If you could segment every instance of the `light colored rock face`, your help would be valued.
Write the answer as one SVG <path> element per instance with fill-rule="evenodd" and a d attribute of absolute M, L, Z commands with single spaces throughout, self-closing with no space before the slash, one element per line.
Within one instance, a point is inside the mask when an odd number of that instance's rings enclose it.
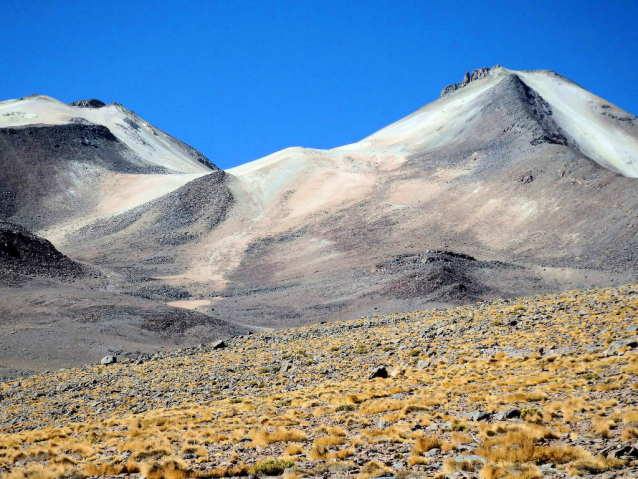
<path fill-rule="evenodd" d="M 590 93 L 571 81 L 552 72 L 533 71 L 535 72 L 516 72 L 524 82 L 537 92 L 550 106 L 555 121 L 581 152 L 604 167 L 629 178 L 638 178 L 638 119 L 633 115 Z"/>

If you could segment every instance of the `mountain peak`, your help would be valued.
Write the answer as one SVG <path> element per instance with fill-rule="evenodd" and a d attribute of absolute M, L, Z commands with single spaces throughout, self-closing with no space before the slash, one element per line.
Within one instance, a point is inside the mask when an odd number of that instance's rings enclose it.
<path fill-rule="evenodd" d="M 443 89 L 441 93 L 441 97 L 444 97 L 466 86 L 471 82 L 482 79 L 489 75 L 492 70 L 501 66 L 497 65 L 491 68 L 489 67 L 484 67 L 473 70 L 471 74 L 468 72 L 465 73 L 464 78 L 461 82 L 455 83 L 447 86 Z"/>

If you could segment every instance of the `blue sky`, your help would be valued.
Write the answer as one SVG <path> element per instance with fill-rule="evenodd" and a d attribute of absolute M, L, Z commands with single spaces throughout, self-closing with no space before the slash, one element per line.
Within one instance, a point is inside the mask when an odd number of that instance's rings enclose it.
<path fill-rule="evenodd" d="M 224 169 L 290 146 L 330 148 L 357 141 L 437 98 L 444 85 L 461 80 L 465 70 L 498 64 L 514 69 L 553 69 L 633 114 L 638 114 L 638 1 L 470 1 L 463 2 L 395 1 L 334 1 L 222 2 L 19 0 L 0 5 L 0 83 L 2 100 L 35 93 L 46 94 L 67 102 L 88 97 L 121 103 L 155 125 L 195 147 Z"/>

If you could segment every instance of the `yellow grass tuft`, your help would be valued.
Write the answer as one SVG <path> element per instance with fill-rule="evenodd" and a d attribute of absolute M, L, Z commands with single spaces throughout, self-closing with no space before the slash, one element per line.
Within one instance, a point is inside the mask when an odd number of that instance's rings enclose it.
<path fill-rule="evenodd" d="M 264 446 L 272 443 L 283 442 L 296 442 L 305 441 L 307 437 L 306 433 L 297 429 L 287 429 L 279 426 L 276 430 L 270 431 L 266 429 L 262 429 L 255 432 L 251 436 L 255 445 Z"/>

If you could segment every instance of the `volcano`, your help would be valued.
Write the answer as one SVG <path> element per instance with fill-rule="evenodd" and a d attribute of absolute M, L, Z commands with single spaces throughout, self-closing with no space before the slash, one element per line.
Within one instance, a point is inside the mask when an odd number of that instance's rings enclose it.
<path fill-rule="evenodd" d="M 223 172 L 200 153 L 159 130 L 120 105 L 86 100 L 67 105 L 47 97 L 35 96 L 0 103 L 0 192 L 3 198 L 2 219 L 23 225 L 53 243 L 64 255 L 109 277 L 109 295 L 140 299 L 159 306 L 223 321 L 229 328 L 275 328 L 499 298 L 635 282 L 638 269 L 638 119 L 552 71 L 514 71 L 499 66 L 469 71 L 463 80 L 444 88 L 441 98 L 356 143 L 329 150 L 292 147 Z M 32 322 L 25 311 L 20 324 Z"/>

